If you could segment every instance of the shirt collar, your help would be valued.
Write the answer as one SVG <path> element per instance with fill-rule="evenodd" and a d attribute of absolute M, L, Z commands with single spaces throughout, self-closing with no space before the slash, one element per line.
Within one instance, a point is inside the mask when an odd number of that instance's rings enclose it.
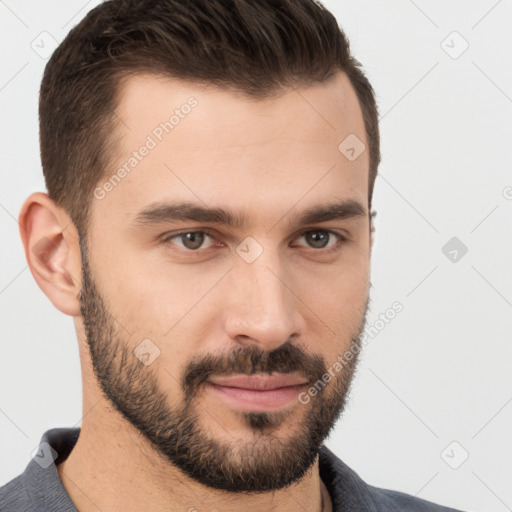
<path fill-rule="evenodd" d="M 55 428 L 43 433 L 38 450 L 26 468 L 24 474 L 24 480 L 25 488 L 33 501 L 41 512 L 48 512 L 57 510 L 65 512 L 77 512 L 75 507 L 61 481 L 56 465 L 65 460 L 75 445 L 80 433 L 80 428 Z M 320 477 L 329 492 L 333 506 L 333 512 L 348 510 L 355 512 L 373 512 L 377 511 L 368 494 L 367 484 L 351 469 L 323 444 L 319 452 L 319 467 Z"/>

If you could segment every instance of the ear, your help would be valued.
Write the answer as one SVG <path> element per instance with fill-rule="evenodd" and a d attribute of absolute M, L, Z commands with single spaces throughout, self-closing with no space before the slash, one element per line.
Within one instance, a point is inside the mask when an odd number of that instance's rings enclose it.
<path fill-rule="evenodd" d="M 69 216 L 46 193 L 38 192 L 29 196 L 24 203 L 19 215 L 20 232 L 29 268 L 38 285 L 55 307 L 65 314 L 72 316 L 80 316 L 80 306 L 78 297 L 81 285 L 81 261 L 77 231 Z"/>

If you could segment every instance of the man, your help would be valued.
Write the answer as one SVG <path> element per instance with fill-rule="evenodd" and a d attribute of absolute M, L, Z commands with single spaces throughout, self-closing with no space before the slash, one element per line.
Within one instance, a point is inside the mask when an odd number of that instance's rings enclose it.
<path fill-rule="evenodd" d="M 24 473 L 0 489 L 1 510 L 164 511 L 444 511 L 451 510 L 402 493 L 370 487 L 322 444 L 344 409 L 359 355 L 369 299 L 373 188 L 380 158 L 377 110 L 373 91 L 332 15 L 313 0 L 284 0 L 112 1 L 97 6 L 63 41 L 45 68 L 40 97 L 41 156 L 49 195 L 35 192 L 26 201 L 20 213 L 21 234 L 31 272 L 42 290 L 59 310 L 75 319 L 84 381 L 82 429 L 53 429 L 44 434 L 38 451 Z"/>

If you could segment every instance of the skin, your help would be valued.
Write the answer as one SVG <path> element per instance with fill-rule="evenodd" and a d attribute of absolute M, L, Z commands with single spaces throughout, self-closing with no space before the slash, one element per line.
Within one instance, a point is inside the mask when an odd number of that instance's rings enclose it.
<path fill-rule="evenodd" d="M 108 314 L 110 325 L 130 355 L 143 339 L 151 339 L 161 353 L 146 369 L 166 396 L 168 408 L 176 408 L 184 401 L 181 379 L 194 356 L 221 355 L 243 349 L 269 352 L 281 349 L 288 342 L 302 349 L 307 360 L 318 356 L 328 368 L 346 351 L 364 324 L 369 295 L 370 261 L 373 229 L 368 206 L 368 150 L 351 162 L 337 148 L 349 134 L 355 134 L 368 148 L 361 111 L 346 74 L 339 72 L 329 82 L 285 91 L 277 98 L 256 101 L 212 86 L 204 87 L 149 75 L 133 76 L 123 84 L 116 115 L 122 120 L 116 130 L 116 156 L 105 176 L 107 180 L 164 120 L 192 95 L 199 103 L 128 175 L 101 199 L 92 198 L 88 238 L 88 266 Z M 67 213 L 44 193 L 31 194 L 20 212 L 21 233 L 29 266 L 39 286 L 58 309 L 74 318 L 82 365 L 83 415 L 80 438 L 68 458 L 58 466 L 59 476 L 79 511 L 142 510 L 293 511 L 299 502 L 307 511 L 319 511 L 323 491 L 328 511 L 332 505 L 320 479 L 317 459 L 289 487 L 257 493 L 236 493 L 205 486 L 171 464 L 105 396 L 93 368 L 80 301 L 83 279 L 79 236 Z M 243 463 L 240 448 L 249 444 L 270 450 L 276 439 L 284 446 L 313 411 L 315 397 L 306 405 L 294 400 L 281 409 L 282 417 L 269 436 L 259 435 L 242 418 L 239 409 L 199 386 L 193 404 L 199 426 L 215 440 L 232 447 L 232 461 Z M 180 221 L 138 224 L 135 217 L 151 203 L 171 200 L 192 202 L 201 206 L 225 208 L 247 217 L 247 225 L 237 228 L 212 223 Z M 364 207 L 364 215 L 304 225 L 289 225 L 295 217 L 313 206 L 349 199 L 359 202 Z M 207 229 L 212 235 L 194 255 L 178 236 L 163 244 L 158 242 L 160 236 Z M 334 252 L 312 247 L 304 234 L 327 230 L 342 234 L 348 239 L 340 244 L 333 234 L 326 249 L 340 245 Z M 264 251 L 250 264 L 235 251 L 248 235 L 254 238 Z M 322 396 L 334 398 L 341 385 L 347 392 L 351 375 L 343 383 L 340 375 L 326 386 Z M 134 358 L 125 368 L 141 363 Z"/>

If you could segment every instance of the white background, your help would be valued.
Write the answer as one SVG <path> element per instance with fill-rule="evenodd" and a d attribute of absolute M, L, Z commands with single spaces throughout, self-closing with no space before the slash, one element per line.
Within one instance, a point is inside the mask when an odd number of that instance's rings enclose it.
<path fill-rule="evenodd" d="M 402 491 L 464 510 L 495 512 L 512 510 L 512 340 L 512 64 L 512 5 L 510 0 L 460 1 L 325 1 L 347 34 L 376 91 L 380 110 L 383 160 L 374 190 L 377 238 L 372 261 L 372 306 L 368 321 L 369 326 L 397 300 L 405 309 L 367 344 L 348 407 L 327 445 L 370 484 Z M 23 471 L 43 432 L 48 428 L 81 425 L 81 387 L 79 358 L 72 320 L 56 310 L 36 285 L 25 263 L 16 219 L 23 200 L 32 191 L 45 190 L 38 152 L 37 108 L 38 90 L 48 51 L 98 2 L 56 0 L 47 2 L 2 0 L 0 6 L 1 59 L 0 94 L 1 109 L 0 266 L 0 486 Z M 456 263 L 442 253 L 443 246 L 455 236 L 469 249 Z M 470 457 L 457 469 L 449 468 L 461 461 L 466 451 Z"/>

